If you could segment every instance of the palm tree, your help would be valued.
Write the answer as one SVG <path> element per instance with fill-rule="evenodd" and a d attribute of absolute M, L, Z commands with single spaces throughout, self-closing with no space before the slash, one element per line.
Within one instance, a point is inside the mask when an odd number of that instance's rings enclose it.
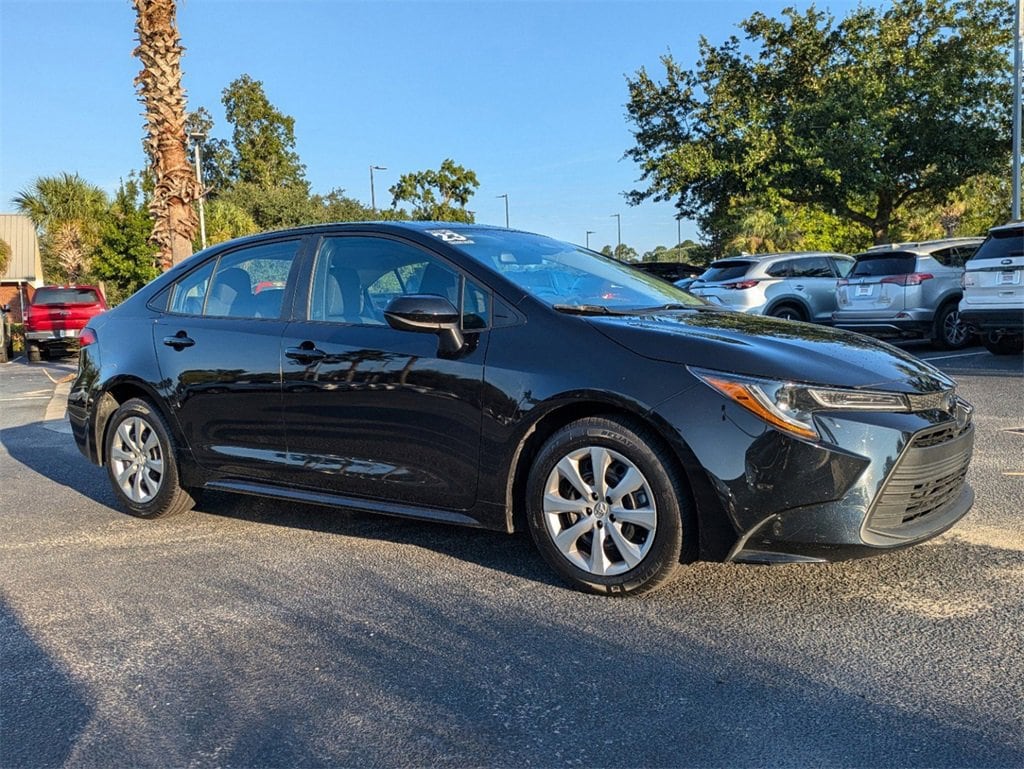
<path fill-rule="evenodd" d="M 181 84 L 181 63 L 182 48 L 176 26 L 176 0 L 132 0 L 137 13 L 136 28 L 139 43 L 134 52 L 144 66 L 135 80 L 145 112 L 147 135 L 144 144 L 150 163 L 155 186 L 149 207 L 154 220 L 154 229 L 151 240 L 159 250 L 159 257 L 165 269 L 191 255 L 198 219 L 192 203 L 200 196 L 200 189 L 189 161 L 186 142 L 185 125 L 187 115 L 184 90 Z"/>
<path fill-rule="evenodd" d="M 74 282 L 87 275 L 92 254 L 98 244 L 100 227 L 108 205 L 105 192 L 75 174 L 63 173 L 57 176 L 37 178 L 29 189 L 21 191 L 12 199 L 19 212 L 29 217 L 39 233 L 44 273 L 51 280 Z"/>

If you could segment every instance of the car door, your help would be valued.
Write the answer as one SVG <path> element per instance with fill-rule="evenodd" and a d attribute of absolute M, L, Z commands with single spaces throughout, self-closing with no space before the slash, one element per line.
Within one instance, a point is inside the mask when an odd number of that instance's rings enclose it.
<path fill-rule="evenodd" d="M 332 493 L 449 510 L 468 510 L 476 500 L 482 418 L 481 400 L 490 311 L 490 294 L 436 255 L 407 242 L 380 235 L 340 234 L 323 237 L 314 260 L 305 317 L 286 326 L 282 347 L 283 407 L 289 450 L 290 482 Z M 395 330 L 385 321 L 383 311 L 391 299 L 402 294 L 439 294 L 461 309 L 465 347 L 458 353 L 440 354 L 437 334 Z"/>
<path fill-rule="evenodd" d="M 166 310 L 151 329 L 165 391 L 185 438 L 198 464 L 222 473 L 271 480 L 286 457 L 285 433 L 281 413 L 280 344 L 286 321 L 282 303 L 293 275 L 301 240 L 292 238 L 257 244 L 229 251 L 188 273 L 173 286 Z"/>
<path fill-rule="evenodd" d="M 809 321 L 817 322 L 830 321 L 833 313 L 836 309 L 836 288 L 837 278 L 831 260 L 826 255 L 813 255 L 794 260 L 791 282 L 795 291 L 803 298 L 810 311 Z"/>

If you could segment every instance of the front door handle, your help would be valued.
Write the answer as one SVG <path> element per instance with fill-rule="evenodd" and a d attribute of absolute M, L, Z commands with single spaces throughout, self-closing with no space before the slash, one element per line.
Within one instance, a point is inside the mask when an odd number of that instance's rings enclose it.
<path fill-rule="evenodd" d="M 298 347 L 290 347 L 286 349 L 285 356 L 288 358 L 304 364 L 308 364 L 320 361 L 327 357 L 327 353 L 318 349 L 310 343 L 305 343 Z"/>
<path fill-rule="evenodd" d="M 193 346 L 196 341 L 189 337 L 185 331 L 181 330 L 175 336 L 168 336 L 163 339 L 163 344 L 171 347 L 179 351 L 184 348 Z"/>

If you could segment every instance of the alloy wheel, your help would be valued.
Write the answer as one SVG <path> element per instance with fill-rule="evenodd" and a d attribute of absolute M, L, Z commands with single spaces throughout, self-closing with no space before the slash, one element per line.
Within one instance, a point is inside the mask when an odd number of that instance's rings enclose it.
<path fill-rule="evenodd" d="M 968 329 L 961 321 L 959 310 L 953 310 L 947 314 L 943 320 L 943 327 L 942 331 L 944 339 L 947 345 L 951 347 L 956 347 L 963 346 L 967 340 L 969 333 Z"/>
<path fill-rule="evenodd" d="M 115 480 L 122 493 L 134 503 L 143 504 L 151 501 L 160 490 L 164 473 L 163 453 L 157 433 L 147 421 L 139 417 L 130 417 L 119 424 L 112 442 L 110 459 Z"/>
<path fill-rule="evenodd" d="M 601 446 L 586 446 L 564 455 L 551 471 L 546 482 L 542 506 L 547 532 L 560 554 L 574 566 L 593 575 L 614 576 L 635 568 L 648 554 L 654 541 L 657 524 L 657 510 L 650 484 L 636 465 L 620 453 Z"/>

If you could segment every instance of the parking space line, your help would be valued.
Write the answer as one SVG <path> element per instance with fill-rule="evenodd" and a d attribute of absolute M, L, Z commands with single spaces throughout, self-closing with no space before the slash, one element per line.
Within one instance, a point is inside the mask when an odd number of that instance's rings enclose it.
<path fill-rule="evenodd" d="M 922 358 L 922 360 L 931 361 L 975 356 L 980 355 L 986 355 L 991 354 L 987 351 L 978 351 L 978 352 L 954 354 L 955 355 L 948 355 L 932 357 Z"/>

